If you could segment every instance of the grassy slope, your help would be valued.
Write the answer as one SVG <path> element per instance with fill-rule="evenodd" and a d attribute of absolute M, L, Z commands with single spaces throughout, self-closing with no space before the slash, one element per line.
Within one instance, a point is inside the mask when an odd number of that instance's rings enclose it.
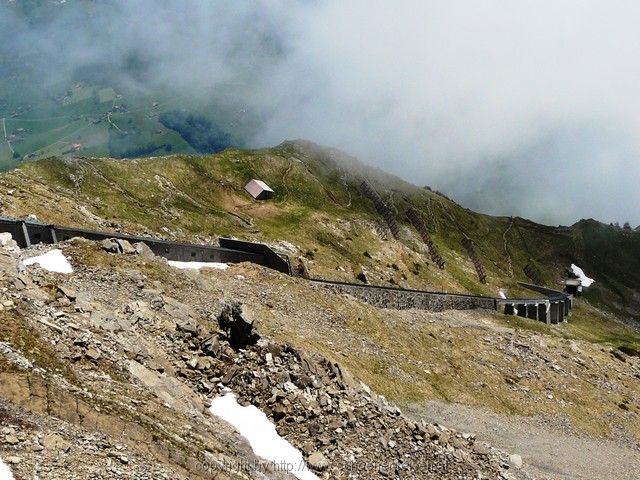
<path fill-rule="evenodd" d="M 18 170 L 1 175 L 4 191 L 15 187 L 16 193 L 10 197 L 0 194 L 5 215 L 20 216 L 32 213 L 47 222 L 105 228 L 118 226 L 130 232 L 163 234 L 176 238 L 205 240 L 228 235 L 271 242 L 288 241 L 297 246 L 314 275 L 352 281 L 356 270 L 364 266 L 373 282 L 395 284 L 409 287 L 496 295 L 500 287 L 513 296 L 527 294 L 516 283 L 527 280 L 522 270 L 526 264 L 536 265 L 547 285 L 558 288 L 566 267 L 573 261 L 598 280 L 587 296 L 592 304 L 627 319 L 636 314 L 637 293 L 640 283 L 637 253 L 640 235 L 613 229 L 592 221 L 583 221 L 572 227 L 547 227 L 522 219 L 482 215 L 463 208 L 439 194 L 368 167 L 343 154 L 304 142 L 288 142 L 272 149 L 256 151 L 228 150 L 212 156 L 177 156 L 134 160 L 92 159 L 64 160 L 55 158 L 25 163 Z M 380 234 L 380 220 L 369 201 L 361 195 L 357 186 L 366 177 L 395 211 L 402 227 L 401 242 Z M 432 265 L 420 238 L 405 220 L 405 212 L 411 204 L 421 211 L 447 264 L 444 271 Z M 611 326 L 608 317 L 593 315 L 582 321 L 584 329 L 593 320 L 593 340 L 637 345 L 635 334 L 626 327 Z M 479 283 L 471 262 L 460 242 L 464 233 L 473 239 L 490 278 L 486 286 Z M 252 178 L 261 178 L 274 188 L 276 195 L 270 202 L 256 202 L 243 192 L 243 185 Z M 608 331 L 619 331 L 609 339 Z"/>

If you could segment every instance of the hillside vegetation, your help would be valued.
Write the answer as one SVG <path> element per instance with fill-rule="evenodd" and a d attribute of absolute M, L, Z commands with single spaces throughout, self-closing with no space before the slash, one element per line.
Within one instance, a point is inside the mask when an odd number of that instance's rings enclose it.
<path fill-rule="evenodd" d="M 424 444 L 442 449 L 455 442 L 459 457 L 474 461 L 479 470 L 505 468 L 500 451 L 487 458 L 486 441 L 523 457 L 525 478 L 632 478 L 640 432 L 637 382 L 640 377 L 638 320 L 637 233 L 609 227 L 588 219 L 570 227 L 548 227 L 518 218 L 493 217 L 466 210 L 441 194 L 373 169 L 340 152 L 298 140 L 265 150 L 227 150 L 211 156 L 180 155 L 129 160 L 59 157 L 24 163 L 17 169 L 0 175 L 0 207 L 3 215 L 22 218 L 33 214 L 43 222 L 201 242 L 214 242 L 222 235 L 266 242 L 291 258 L 292 264 L 312 276 L 356 282 L 364 273 L 370 283 L 498 296 L 500 288 L 510 297 L 535 296 L 518 285 L 534 272 L 546 286 L 558 288 L 572 262 L 597 281 L 575 304 L 566 324 L 552 325 L 492 312 L 393 310 L 379 308 L 311 283 L 254 265 L 235 265 L 227 270 L 178 271 L 161 258 L 108 253 L 97 243 L 76 239 L 57 245 L 73 264 L 73 274 L 48 273 L 34 266 L 19 274 L 18 259 L 51 246 L 14 251 L 0 246 L 4 265 L 0 341 L 8 346 L 0 360 L 0 407 L 15 417 L 9 423 L 17 426 L 23 417 L 72 443 L 67 463 L 92 472 L 104 468 L 98 458 L 88 462 L 81 456 L 88 433 L 102 435 L 105 452 L 126 446 L 128 469 L 148 470 L 151 460 L 171 478 L 200 478 L 201 451 L 220 460 L 246 456 L 233 433 L 198 412 L 228 384 L 247 402 L 270 409 L 272 392 L 257 381 L 256 372 L 270 366 L 262 349 L 221 352 L 208 332 L 225 303 L 240 302 L 268 341 L 283 345 L 275 349 L 290 360 L 272 365 L 299 380 L 294 352 L 320 356 L 355 380 L 354 388 L 381 394 L 420 421 L 442 422 L 433 408 L 448 408 L 455 413 L 446 426 L 478 434 L 477 448 L 447 434 Z M 365 427 L 334 429 L 325 417 L 327 436 L 310 435 L 313 421 L 279 415 L 274 408 L 269 417 L 309 460 L 316 448 L 334 462 L 323 478 L 338 478 L 345 439 L 368 459 L 405 452 L 381 437 L 380 428 L 395 432 L 394 443 L 413 449 L 414 434 L 399 434 L 394 424 L 367 423 Z M 443 270 L 434 264 L 423 241 L 406 217 L 411 206 L 420 213 L 445 263 Z M 366 179 L 390 208 L 400 227 L 397 240 L 360 188 Z M 27 437 L 15 444 L 0 444 L 0 455 L 20 454 L 15 473 L 30 471 L 42 454 L 25 450 Z M 276 191 L 273 200 L 255 202 L 242 188 L 252 178 L 262 179 Z M 469 237 L 488 275 L 482 284 L 461 239 Z M 44 408 L 40 381 L 57 400 Z M 464 422 L 467 411 L 484 425 L 468 428 Z M 401 432 L 413 424 L 402 419 Z"/>
<path fill-rule="evenodd" d="M 640 245 L 640 233 L 618 229 L 588 219 L 569 227 L 548 227 L 520 218 L 494 217 L 470 211 L 427 187 L 421 188 L 363 164 L 346 154 L 302 141 L 284 143 L 275 148 L 255 151 L 230 149 L 211 156 L 176 156 L 127 160 L 55 157 L 26 163 L 0 177 L 3 188 L 0 196 L 4 214 L 17 217 L 34 214 L 44 222 L 126 231 L 194 241 L 214 241 L 217 236 L 231 236 L 268 242 L 289 255 L 293 264 L 303 263 L 312 276 L 352 281 L 363 268 L 370 282 L 439 291 L 467 292 L 497 296 L 501 288 L 511 297 L 530 295 L 516 283 L 529 280 L 523 271 L 528 265 L 548 287 L 559 288 L 571 262 L 581 266 L 596 282 L 585 298 L 626 322 L 640 317 L 640 264 L 636 254 Z M 366 178 L 393 211 L 401 229 L 399 240 L 394 239 L 369 199 L 362 194 L 360 184 Z M 446 265 L 442 270 L 432 263 L 422 239 L 405 218 L 410 206 L 420 212 Z M 252 178 L 262 179 L 275 190 L 275 198 L 266 202 L 254 201 L 242 188 Z M 488 275 L 487 284 L 482 284 L 461 241 L 465 235 L 471 239 Z"/>

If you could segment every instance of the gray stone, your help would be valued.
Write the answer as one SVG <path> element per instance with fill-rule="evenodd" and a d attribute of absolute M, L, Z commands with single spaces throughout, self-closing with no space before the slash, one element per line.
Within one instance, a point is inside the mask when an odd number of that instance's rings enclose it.
<path fill-rule="evenodd" d="M 308 464 L 314 469 L 318 471 L 322 471 L 328 468 L 329 462 L 325 456 L 319 451 L 315 451 L 309 456 L 308 460 Z"/>
<path fill-rule="evenodd" d="M 85 352 L 85 356 L 91 360 L 94 361 L 98 361 L 102 356 L 100 352 L 95 349 L 91 348 Z"/>
<path fill-rule="evenodd" d="M 491 452 L 489 448 L 486 444 L 482 443 L 478 443 L 474 445 L 473 449 L 476 454 L 481 455 L 487 455 Z"/>
<path fill-rule="evenodd" d="M 114 239 L 106 239 L 101 242 L 101 247 L 106 251 L 112 253 L 119 253 L 121 252 L 119 243 Z"/>
<path fill-rule="evenodd" d="M 92 299 L 92 298 L 88 293 L 84 292 L 78 292 L 75 302 L 75 307 L 77 311 L 84 312 L 92 312 L 95 308 L 95 304 Z"/>
<path fill-rule="evenodd" d="M 65 451 L 65 452 L 69 450 L 71 446 L 70 442 L 66 441 L 64 438 L 57 434 L 51 434 L 43 437 L 40 442 L 42 446 L 46 449 L 51 449 Z"/>
<path fill-rule="evenodd" d="M 247 318 L 246 312 L 244 312 L 240 303 L 235 302 L 225 304 L 218 318 L 218 322 L 220 327 L 225 333 L 231 347 L 237 350 L 247 347 L 249 345 L 255 345 L 260 338 L 254 328 L 254 321 Z"/>
<path fill-rule="evenodd" d="M 440 432 L 438 436 L 438 441 L 442 444 L 444 445 L 449 443 L 450 439 L 450 433 L 445 431 L 441 432 Z"/>
<path fill-rule="evenodd" d="M 225 375 L 221 380 L 223 384 L 229 384 L 233 379 L 238 374 L 240 370 L 239 367 L 238 367 L 234 365 L 230 367 Z"/>
<path fill-rule="evenodd" d="M 14 435 L 7 435 L 5 438 L 5 443 L 12 445 L 18 444 L 20 442 L 19 438 Z"/>
<path fill-rule="evenodd" d="M 162 296 L 162 307 L 167 314 L 177 319 L 185 320 L 197 318 L 198 314 L 189 306 L 185 304 L 180 302 L 173 298 L 168 296 Z"/>
<path fill-rule="evenodd" d="M 151 249 L 143 242 L 138 242 L 133 245 L 136 254 L 137 254 L 142 258 L 146 260 L 150 260 L 154 258 L 156 256 L 155 255 Z"/>
<path fill-rule="evenodd" d="M 58 286 L 58 290 L 66 297 L 70 300 L 72 301 L 76 300 L 76 299 L 78 295 L 77 290 L 72 286 L 68 284 L 63 284 Z"/>
<path fill-rule="evenodd" d="M 117 317 L 106 311 L 98 310 L 91 312 L 90 321 L 93 326 L 107 331 L 116 332 L 132 329 L 132 325 L 130 321 L 122 318 Z"/>
<path fill-rule="evenodd" d="M 194 320 L 188 319 L 180 319 L 176 321 L 176 330 L 189 334 L 193 336 L 197 336 L 199 332 L 199 328 L 198 324 Z"/>
<path fill-rule="evenodd" d="M 19 276 L 17 276 L 13 278 L 13 282 L 12 282 L 15 289 L 20 291 L 25 289 L 28 284 L 27 281 Z"/>
<path fill-rule="evenodd" d="M 220 344 L 218 339 L 215 335 L 206 340 L 201 344 L 201 348 L 203 352 L 214 357 L 218 356 L 220 352 Z"/>
<path fill-rule="evenodd" d="M 356 272 L 356 279 L 366 284 L 369 284 L 369 281 L 367 273 L 365 269 L 361 266 Z"/>
<path fill-rule="evenodd" d="M 0 235 L 0 246 L 4 247 L 8 249 L 17 249 L 18 247 L 17 243 L 13 239 L 11 233 L 7 232 L 1 232 Z"/>
<path fill-rule="evenodd" d="M 273 359 L 273 355 L 269 352 L 268 351 L 265 355 L 265 360 L 267 365 L 269 366 L 273 366 L 274 364 Z"/>
<path fill-rule="evenodd" d="M 200 357 L 198 360 L 196 368 L 201 371 L 207 370 L 211 368 L 212 364 L 212 360 L 208 357 Z"/>
<path fill-rule="evenodd" d="M 521 456 L 517 454 L 513 454 L 509 456 L 509 465 L 514 468 L 518 469 L 522 468 L 523 462 Z"/>
<path fill-rule="evenodd" d="M 132 246 L 130 242 L 124 239 L 116 239 L 116 241 L 119 247 L 121 253 L 128 254 L 132 254 L 137 253 L 135 248 Z"/>
<path fill-rule="evenodd" d="M 195 369 L 198 365 L 198 358 L 196 357 L 192 357 L 187 363 L 187 364 L 190 368 Z"/>
<path fill-rule="evenodd" d="M 15 276 L 19 271 L 19 260 L 14 256 L 8 253 L 2 252 L 0 254 L 0 271 L 6 276 Z"/>

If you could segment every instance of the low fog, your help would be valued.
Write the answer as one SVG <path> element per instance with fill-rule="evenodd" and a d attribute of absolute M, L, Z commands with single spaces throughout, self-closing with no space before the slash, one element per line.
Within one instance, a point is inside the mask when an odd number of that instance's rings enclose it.
<path fill-rule="evenodd" d="M 374 2 L 361 0 L 260 0 L 237 2 L 206 0 L 115 0 L 96 2 L 67 0 L 54 17 L 37 23 L 28 22 L 5 6 L 0 9 L 1 49 L 19 55 L 37 55 L 48 60 L 36 70 L 45 82 L 56 83 L 91 69 L 113 76 L 133 90 L 169 89 L 195 103 L 205 102 L 233 84 L 234 101 L 258 120 L 258 126 L 243 142 L 249 146 L 271 146 L 292 138 L 304 138 L 340 149 L 417 184 L 439 189 L 469 208 L 493 214 L 522 216 L 551 224 L 570 224 L 583 217 L 640 224 L 639 153 L 640 143 L 640 3 L 632 1 L 552 0 L 506 0 L 464 1 L 399 0 Z"/>

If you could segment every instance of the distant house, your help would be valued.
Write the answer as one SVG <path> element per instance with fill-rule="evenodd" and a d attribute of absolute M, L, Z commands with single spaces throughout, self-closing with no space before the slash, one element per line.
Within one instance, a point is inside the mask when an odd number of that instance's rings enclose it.
<path fill-rule="evenodd" d="M 254 179 L 245 185 L 245 190 L 254 198 L 258 200 L 265 200 L 273 197 L 274 192 L 267 184 L 260 180 Z"/>

